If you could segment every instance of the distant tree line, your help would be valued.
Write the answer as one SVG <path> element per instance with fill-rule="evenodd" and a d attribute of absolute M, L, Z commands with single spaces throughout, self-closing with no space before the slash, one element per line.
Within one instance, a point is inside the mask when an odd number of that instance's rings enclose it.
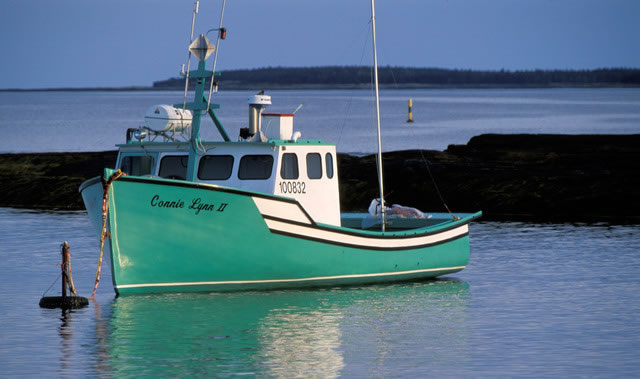
<path fill-rule="evenodd" d="M 640 87 L 640 69 L 614 68 L 587 70 L 571 70 L 485 71 L 431 68 L 393 67 L 388 66 L 379 68 L 379 83 L 384 86 L 401 88 L 414 87 L 418 88 L 443 87 Z M 272 67 L 223 71 L 216 79 L 222 88 L 297 88 L 346 87 L 355 88 L 368 86 L 372 81 L 372 71 L 370 67 L 358 66 L 326 66 L 324 67 Z M 159 89 L 184 88 L 184 78 L 174 78 L 155 82 L 152 87 Z M 196 82 L 190 81 L 190 87 Z"/>

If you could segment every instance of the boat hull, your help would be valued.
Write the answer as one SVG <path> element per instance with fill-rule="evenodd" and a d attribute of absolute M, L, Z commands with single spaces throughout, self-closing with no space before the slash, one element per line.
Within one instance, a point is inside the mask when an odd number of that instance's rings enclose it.
<path fill-rule="evenodd" d="M 110 247 L 114 290 L 119 294 L 161 292 L 214 291 L 267 289 L 344 285 L 429 278 L 460 271 L 467 265 L 469 257 L 468 223 L 480 213 L 461 220 L 410 231 L 380 233 L 316 224 L 295 200 L 264 194 L 211 185 L 153 178 L 123 177 L 111 184 L 109 202 Z M 86 186 L 87 193 L 98 193 L 97 189 Z M 98 202 L 85 200 L 87 206 Z"/>

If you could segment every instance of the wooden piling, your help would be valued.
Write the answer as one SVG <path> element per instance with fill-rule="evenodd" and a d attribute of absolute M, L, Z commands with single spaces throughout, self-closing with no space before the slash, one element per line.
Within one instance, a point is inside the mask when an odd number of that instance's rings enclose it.
<path fill-rule="evenodd" d="M 39 304 L 41 308 L 59 308 L 66 309 L 81 308 L 88 305 L 88 299 L 80 296 L 77 297 L 71 276 L 70 263 L 70 250 L 68 242 L 66 240 L 61 246 L 62 261 L 61 266 L 62 296 L 46 297 L 41 297 Z M 67 297 L 67 287 L 69 287 L 70 294 Z"/>
<path fill-rule="evenodd" d="M 68 264 L 69 246 L 67 241 L 64 241 L 61 248 L 62 262 L 61 269 L 62 267 L 62 275 L 61 273 L 62 278 L 61 283 L 62 281 L 62 299 L 66 299 L 66 292 L 68 284 L 67 277 L 68 268 Z"/>

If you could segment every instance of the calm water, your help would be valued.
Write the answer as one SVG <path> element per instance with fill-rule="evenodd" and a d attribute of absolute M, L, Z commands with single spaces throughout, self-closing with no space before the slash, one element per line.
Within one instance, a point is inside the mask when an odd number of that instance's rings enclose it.
<path fill-rule="evenodd" d="M 450 144 L 465 144 L 471 137 L 484 133 L 565 133 L 569 134 L 592 133 L 640 133 L 640 89 L 498 89 L 494 90 L 386 90 L 381 93 L 383 145 L 385 151 L 419 148 L 443 150 Z M 179 91 L 167 92 L 50 92 L 0 93 L 0 152 L 73 151 L 98 151 L 114 149 L 115 144 L 124 142 L 126 129 L 142 125 L 145 111 L 151 105 L 182 103 L 184 95 Z M 292 113 L 301 103 L 303 107 L 295 116 L 294 129 L 302 132 L 303 138 L 320 139 L 337 144 L 339 151 L 355 153 L 373 152 L 378 148 L 375 133 L 375 118 L 371 90 L 314 90 L 310 91 L 267 91 L 272 97 L 273 104 L 268 111 Z M 258 91 L 222 91 L 214 100 L 222 105 L 219 116 L 232 139 L 237 138 L 240 128 L 248 125 L 247 97 Z M 203 138 L 211 140 L 221 139 L 209 120 L 203 127 Z M 407 124 L 407 100 L 413 98 L 414 124 Z"/>
<path fill-rule="evenodd" d="M 0 365 L 3 376 L 44 376 L 97 377 L 153 375 L 189 377 L 267 376 L 280 377 L 403 377 L 448 376 L 612 377 L 635 376 L 640 372 L 640 226 L 503 223 L 473 223 L 471 230 L 472 255 L 468 269 L 442 280 L 359 287 L 224 294 L 167 295 L 114 297 L 107 264 L 95 303 L 84 309 L 68 312 L 40 309 L 36 303 L 58 274 L 59 244 L 64 240 L 70 241 L 74 279 L 81 295 L 88 295 L 92 289 L 99 247 L 84 213 L 41 213 L 0 208 L 0 319 Z M 59 280 L 47 295 L 59 295 Z"/>
<path fill-rule="evenodd" d="M 0 208 L 0 331 L 0 376 L 62 376 L 67 377 L 162 376 L 385 377 L 463 376 L 602 377 L 638 376 L 640 365 L 640 226 L 502 223 L 474 223 L 471 229 L 471 260 L 468 269 L 442 280 L 360 287 L 226 294 L 162 295 L 114 298 L 108 264 L 95 302 L 87 308 L 70 312 L 40 309 L 36 303 L 59 274 L 59 244 L 70 241 L 74 279 L 81 295 L 87 296 L 92 290 L 99 247 L 85 213 L 43 213 Z M 555 90 L 383 90 L 382 103 L 384 150 L 412 148 L 442 149 L 482 133 L 640 133 L 640 89 L 561 89 Z M 181 92 L 33 92 L 25 93 L 0 93 L 0 152 L 77 151 L 106 150 L 123 141 L 126 128 L 142 125 L 145 109 L 153 104 L 182 102 Z M 307 138 L 318 138 L 337 143 L 340 152 L 373 152 L 377 146 L 372 131 L 374 117 L 370 91 L 273 91 L 271 111 L 290 112 L 303 103 L 293 126 Z M 246 124 L 248 91 L 222 92 L 217 99 L 222 105 L 219 115 L 232 137 Z M 406 125 L 407 98 L 413 98 L 415 124 Z M 207 139 L 218 139 L 210 122 L 203 133 Z M 59 295 L 59 280 L 46 295 Z"/>

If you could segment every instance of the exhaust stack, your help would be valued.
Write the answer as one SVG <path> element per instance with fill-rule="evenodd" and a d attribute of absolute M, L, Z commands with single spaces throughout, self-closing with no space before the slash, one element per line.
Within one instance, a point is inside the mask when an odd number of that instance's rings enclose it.
<path fill-rule="evenodd" d="M 271 105 L 271 96 L 259 94 L 249 97 L 249 136 L 253 136 L 261 132 L 262 125 L 262 114 L 265 108 L 269 105 Z"/>

